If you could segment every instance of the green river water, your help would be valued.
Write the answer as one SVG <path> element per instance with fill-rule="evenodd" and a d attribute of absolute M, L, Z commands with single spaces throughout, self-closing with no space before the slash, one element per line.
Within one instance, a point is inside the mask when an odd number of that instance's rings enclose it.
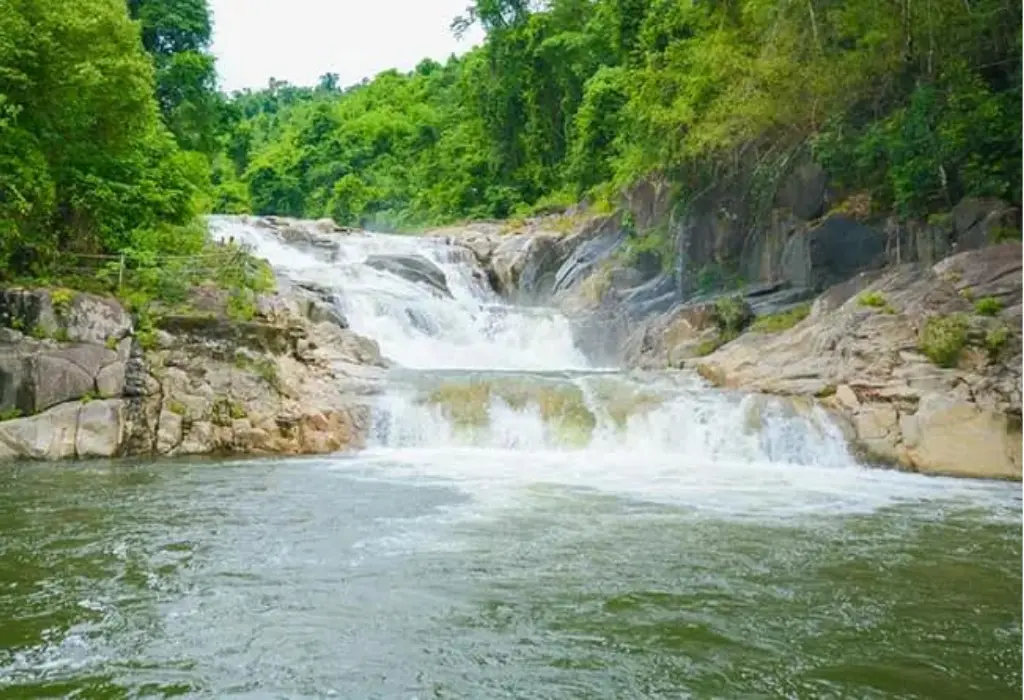
<path fill-rule="evenodd" d="M 238 463 L 188 462 L 11 467 L 0 471 L 0 698 L 76 697 L 419 698 L 1019 698 L 1021 694 L 1021 536 L 1019 485 L 943 481 L 948 498 L 910 498 L 867 509 L 756 512 L 748 516 L 659 499 L 555 483 L 544 478 L 544 464 L 518 465 L 531 476 L 485 490 L 415 467 L 425 459 L 381 450 L 362 457 Z M 919 484 L 943 482 L 910 475 L 892 476 Z"/>

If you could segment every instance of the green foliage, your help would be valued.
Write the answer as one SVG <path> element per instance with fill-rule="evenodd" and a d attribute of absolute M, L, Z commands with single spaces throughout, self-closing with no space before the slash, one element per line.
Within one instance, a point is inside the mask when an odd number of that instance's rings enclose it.
<path fill-rule="evenodd" d="M 745 329 L 754 317 L 749 306 L 741 296 L 731 296 L 729 297 L 721 297 L 715 301 L 715 314 L 717 324 L 722 335 L 731 340 Z"/>
<path fill-rule="evenodd" d="M 58 316 L 62 316 L 66 315 L 74 298 L 74 293 L 72 290 L 60 288 L 52 291 L 50 295 L 50 300 L 54 310 Z"/>
<path fill-rule="evenodd" d="M 701 357 L 709 355 L 715 351 L 724 344 L 723 340 L 720 335 L 716 334 L 704 339 L 698 344 L 694 351 L 697 356 Z"/>
<path fill-rule="evenodd" d="M 239 117 L 223 150 L 250 195 L 233 186 L 215 205 L 229 211 L 248 200 L 255 212 L 335 218 L 338 222 L 401 229 L 461 219 L 518 217 L 581 197 L 608 208 L 620 188 L 656 172 L 671 177 L 687 196 L 745 166 L 752 169 L 751 195 L 770 202 L 790 156 L 808 144 L 841 187 L 867 192 L 879 204 L 913 215 L 948 206 L 967 194 L 1020 198 L 1020 14 L 1002 0 L 934 0 L 923 7 L 863 0 L 779 4 L 758 0 L 705 4 L 672 0 L 477 0 L 454 26 L 460 30 L 477 21 L 489 32 L 483 45 L 443 64 L 427 60 L 405 75 L 390 71 L 343 91 L 329 75 L 314 89 L 273 81 L 266 91 L 237 94 L 230 107 Z"/>
<path fill-rule="evenodd" d="M 69 255 L 108 253 L 139 245 L 140 233 L 193 220 L 195 195 L 207 178 L 207 162 L 182 153 L 160 120 L 154 89 L 153 65 L 141 45 L 137 26 L 130 20 L 123 0 L 82 0 L 72 3 L 55 0 L 0 0 L 0 278 L 47 275 Z"/>
<path fill-rule="evenodd" d="M 858 298 L 859 305 L 866 307 L 878 309 L 887 314 L 895 314 L 896 312 L 882 292 L 874 291 L 869 291 L 861 294 Z"/>
<path fill-rule="evenodd" d="M 953 314 L 946 316 L 935 316 L 928 318 L 919 335 L 919 348 L 933 363 L 941 367 L 950 368 L 955 367 L 958 363 L 963 350 L 966 346 L 968 341 L 968 321 L 965 315 L 959 314 Z"/>
<path fill-rule="evenodd" d="M 887 301 L 885 297 L 881 292 L 873 291 L 862 293 L 858 298 L 858 303 L 862 306 L 877 308 L 881 308 L 887 305 Z"/>
<path fill-rule="evenodd" d="M 988 330 L 984 339 L 984 346 L 988 354 L 990 360 L 995 361 L 999 356 L 1009 339 L 1010 335 L 1009 329 L 1004 325 L 1000 325 Z"/>
<path fill-rule="evenodd" d="M 179 401 L 172 399 L 167 402 L 167 408 L 170 412 L 180 416 L 184 416 L 187 412 L 186 406 Z"/>
<path fill-rule="evenodd" d="M 54 333 L 53 339 L 57 341 L 63 343 L 70 342 L 70 337 L 67 328 L 62 326 L 58 327 Z"/>
<path fill-rule="evenodd" d="M 767 333 L 777 333 L 793 327 L 806 318 L 809 314 L 812 306 L 808 303 L 802 304 L 787 311 L 757 317 L 751 326 L 752 331 Z"/>
<path fill-rule="evenodd" d="M 995 316 L 999 314 L 1003 307 L 1003 306 L 999 299 L 992 297 L 985 297 L 974 303 L 976 313 L 985 316 Z"/>
<path fill-rule="evenodd" d="M 212 421 L 215 425 L 222 426 L 230 426 L 234 420 L 239 420 L 247 417 L 247 413 L 242 405 L 235 401 L 225 396 L 219 396 L 214 400 L 211 411 L 212 415 Z"/>
<path fill-rule="evenodd" d="M 98 395 L 92 391 L 88 391 L 80 397 L 80 402 L 83 404 L 87 404 L 98 399 Z"/>
<path fill-rule="evenodd" d="M 11 407 L 11 408 L 0 410 L 0 422 L 18 419 L 22 417 L 22 411 L 16 407 Z"/>
<path fill-rule="evenodd" d="M 989 243 L 996 244 L 1021 240 L 1022 234 L 1021 229 L 1007 226 L 993 226 L 989 231 Z"/>

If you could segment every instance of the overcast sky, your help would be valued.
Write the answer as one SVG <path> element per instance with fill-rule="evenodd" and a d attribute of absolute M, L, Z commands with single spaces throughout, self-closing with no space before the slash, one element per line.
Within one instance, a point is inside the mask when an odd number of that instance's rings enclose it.
<path fill-rule="evenodd" d="M 452 53 L 462 53 L 480 41 L 481 33 L 476 29 L 461 41 L 456 41 L 449 28 L 452 19 L 464 11 L 470 0 L 210 0 L 214 22 L 214 52 L 217 57 L 222 90 L 230 91 L 246 87 L 263 88 L 271 77 L 302 85 L 313 85 L 319 76 L 328 72 L 339 73 L 341 86 L 350 85 L 388 68 L 411 69 L 424 57 L 442 61 Z"/>

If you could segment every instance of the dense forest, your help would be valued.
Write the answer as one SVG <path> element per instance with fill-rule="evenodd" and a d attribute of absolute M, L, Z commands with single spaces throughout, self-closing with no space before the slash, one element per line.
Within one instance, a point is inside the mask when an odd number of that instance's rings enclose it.
<path fill-rule="evenodd" d="M 1021 5 L 1007 0 L 477 0 L 451 27 L 457 33 L 478 22 L 487 33 L 482 45 L 443 64 L 427 59 L 407 74 L 391 70 L 355 86 L 339 87 L 337 75 L 325 74 L 317 86 L 299 87 L 272 80 L 265 90 L 221 95 L 210 51 L 211 17 L 205 0 L 0 0 L 0 270 L 7 275 L 41 271 L 72 254 L 195 252 L 205 244 L 196 215 L 208 211 L 331 217 L 340 223 L 404 230 L 460 219 L 517 216 L 585 201 L 606 206 L 633 183 L 656 172 L 687 192 L 748 166 L 771 174 L 802 152 L 816 158 L 845 187 L 870 192 L 873 205 L 906 216 L 928 215 L 969 194 L 1021 199 Z"/>

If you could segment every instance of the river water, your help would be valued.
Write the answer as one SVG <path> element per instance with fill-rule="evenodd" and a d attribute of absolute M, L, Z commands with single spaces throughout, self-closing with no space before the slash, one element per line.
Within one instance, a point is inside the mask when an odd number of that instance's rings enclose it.
<path fill-rule="evenodd" d="M 936 478 L 864 468 L 849 454 L 836 427 L 812 407 L 709 389 L 692 376 L 628 373 L 595 366 L 573 345 L 569 321 L 550 309 L 507 307 L 481 284 L 479 271 L 465 253 L 441 242 L 382 235 L 351 235 L 334 251 L 294 248 L 260 226 L 217 218 L 214 230 L 249 243 L 274 263 L 281 275 L 331 288 L 353 329 L 375 339 L 394 366 L 376 403 L 370 447 L 361 453 L 309 459 L 17 465 L 0 470 L 0 697 L 510 698 L 1019 698 L 1021 694 L 1021 496 L 1017 484 Z M 420 255 L 443 269 L 452 297 L 432 295 L 422 287 L 364 264 L 368 255 Z"/>

